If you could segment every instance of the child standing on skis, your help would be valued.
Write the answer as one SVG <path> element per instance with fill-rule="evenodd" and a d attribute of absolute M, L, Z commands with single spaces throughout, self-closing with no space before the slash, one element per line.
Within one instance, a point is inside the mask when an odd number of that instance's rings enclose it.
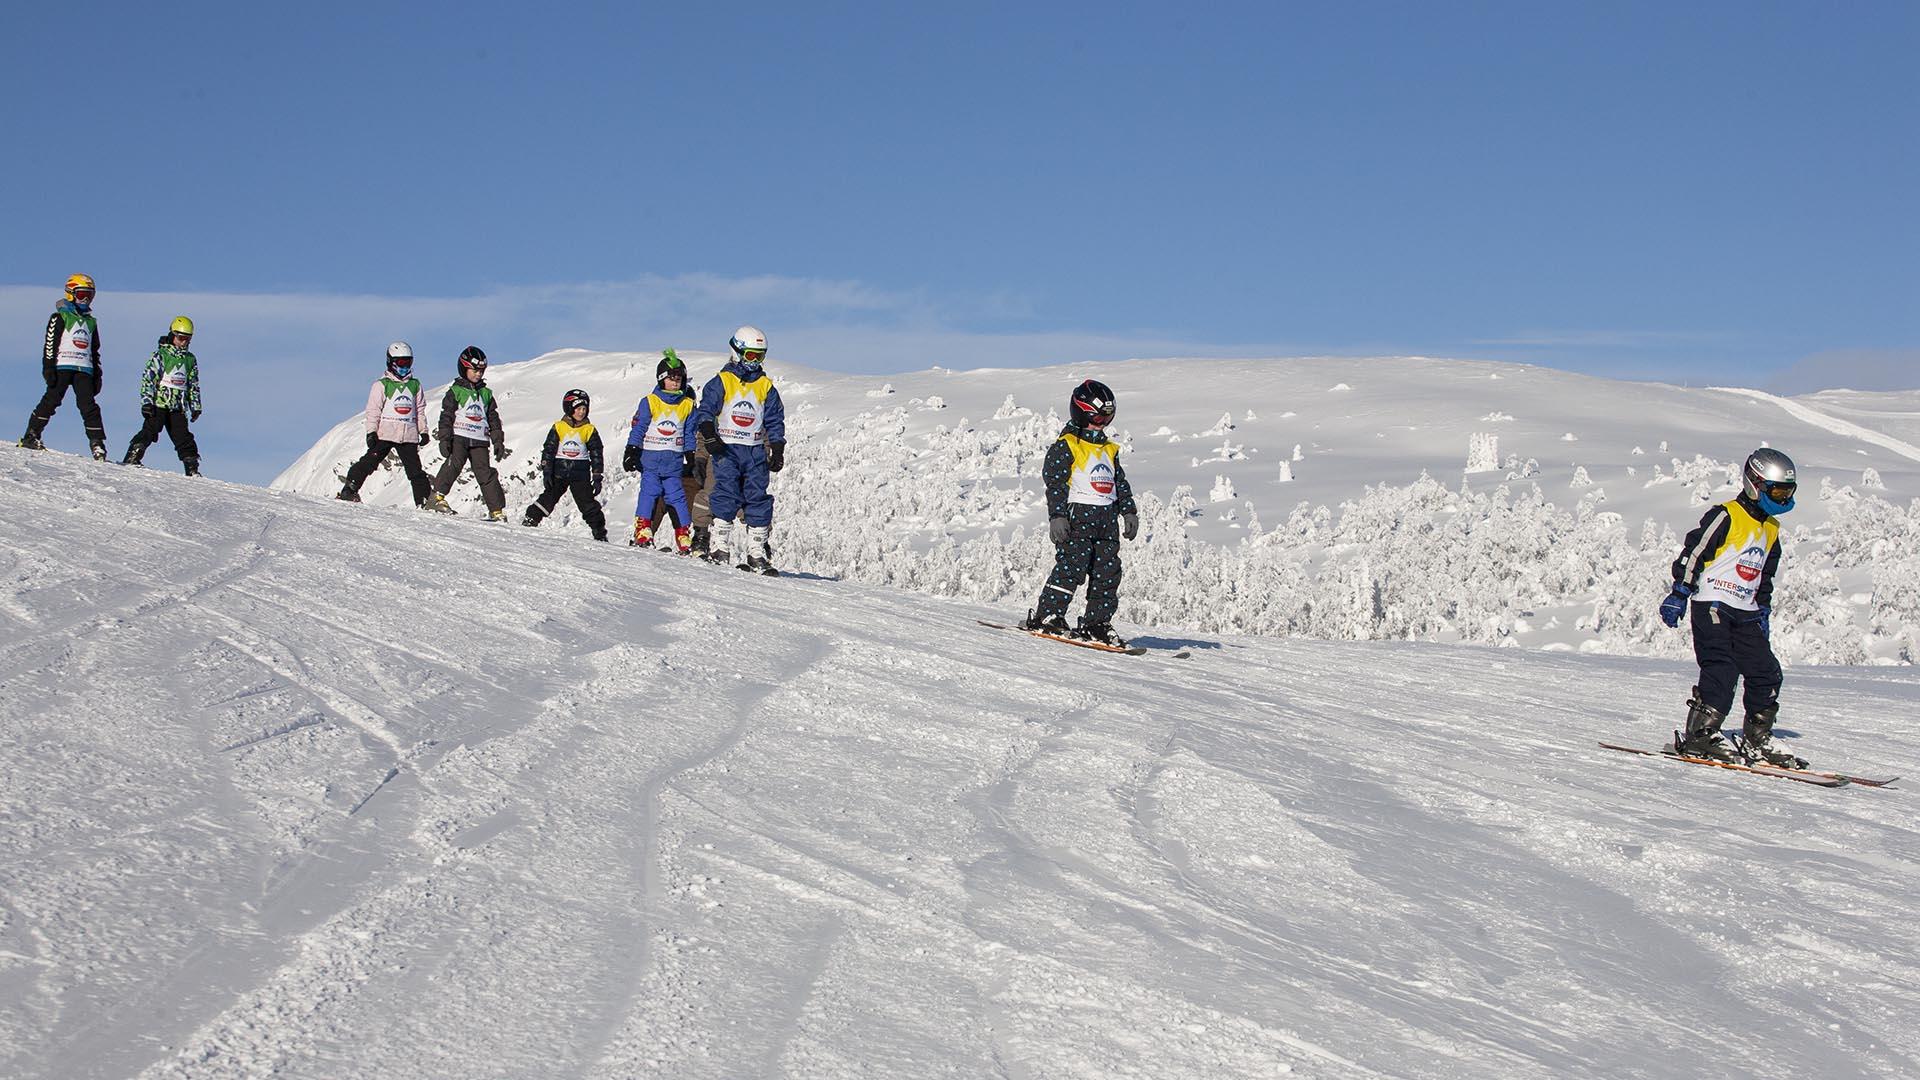
<path fill-rule="evenodd" d="M 1104 430 L 1117 411 L 1113 392 L 1104 384 L 1088 379 L 1070 394 L 1069 422 L 1047 452 L 1043 465 L 1049 517 L 1049 538 L 1055 546 L 1055 564 L 1036 606 L 1023 625 L 1027 630 L 1060 636 L 1074 636 L 1103 645 L 1125 647 L 1111 627 L 1122 570 L 1119 555 L 1120 538 L 1132 539 L 1138 532 L 1138 517 L 1129 482 L 1118 461 L 1119 447 L 1106 439 Z M 1086 610 L 1079 629 L 1070 631 L 1064 619 L 1074 594 L 1083 581 L 1088 582 Z"/>
<path fill-rule="evenodd" d="M 675 515 L 674 539 L 677 552 L 686 556 L 691 550 L 688 501 L 682 477 L 693 461 L 696 431 L 691 419 L 696 403 L 686 389 L 686 367 L 671 347 L 656 367 L 657 387 L 637 405 L 623 459 L 624 470 L 642 472 L 642 485 L 636 501 L 633 546 L 647 547 L 653 543 L 654 520 L 647 516 L 657 499 L 664 500 Z"/>
<path fill-rule="evenodd" d="M 768 542 L 775 502 L 768 489 L 770 474 L 782 470 L 784 455 L 784 411 L 778 390 L 761 368 L 768 352 L 766 336 L 754 326 L 741 326 L 730 340 L 733 357 L 703 388 L 696 423 L 711 458 L 709 501 L 716 534 L 723 527 L 731 531 L 736 514 L 744 510 L 748 544 L 744 569 L 774 576 L 778 573 L 771 563 Z M 720 562 L 731 557 L 716 541 L 707 558 Z"/>
<path fill-rule="evenodd" d="M 365 411 L 367 453 L 350 467 L 338 500 L 360 502 L 359 489 L 390 452 L 397 452 L 410 483 L 416 507 L 426 508 L 431 491 L 430 481 L 421 464 L 419 450 L 429 438 L 420 416 L 421 383 L 412 376 L 413 351 L 407 342 L 393 342 L 386 351 L 386 375 L 373 381 Z"/>
<path fill-rule="evenodd" d="M 1659 609 L 1663 623 L 1675 628 L 1683 616 L 1690 618 L 1700 677 L 1689 700 L 1684 732 L 1675 732 L 1673 751 L 1688 756 L 1804 769 L 1806 762 L 1776 745 L 1773 735 L 1783 674 L 1770 645 L 1770 612 L 1773 586 L 1782 552 L 1778 516 L 1792 510 L 1797 483 L 1794 462 L 1778 450 L 1762 448 L 1749 455 L 1742 469 L 1742 492 L 1736 499 L 1711 508 L 1687 537 L 1672 570 L 1673 585 Z M 1721 727 L 1733 703 L 1736 681 L 1744 680 L 1742 736 L 1732 748 L 1720 736 Z"/>
<path fill-rule="evenodd" d="M 150 355 L 141 378 L 140 393 L 143 426 L 130 443 L 122 460 L 123 464 L 140 466 L 146 449 L 157 440 L 162 429 L 167 432 L 181 461 L 186 475 L 199 476 L 199 458 L 196 441 L 188 425 L 200 418 L 202 408 L 196 358 L 189 348 L 194 332 L 193 320 L 183 315 L 173 318 L 168 333 L 159 339 L 158 348 Z"/>
<path fill-rule="evenodd" d="M 521 523 L 529 527 L 536 526 L 553 511 L 563 493 L 570 491 L 595 540 L 604 542 L 608 539 L 604 515 L 597 501 L 604 483 L 603 445 L 594 426 L 589 422 L 590 396 L 585 390 L 571 389 L 563 397 L 563 418 L 553 424 L 546 437 L 541 460 L 544 489 L 536 502 L 527 508 Z"/>
<path fill-rule="evenodd" d="M 86 274 L 75 274 L 66 279 L 64 296 L 47 322 L 43 348 L 43 373 L 47 391 L 33 410 L 19 446 L 31 449 L 45 449 L 41 434 L 71 387 L 73 391 L 93 457 L 104 462 L 107 457 L 105 432 L 97 399 L 103 382 L 98 326 L 90 308 L 96 293 L 94 280 Z"/>
<path fill-rule="evenodd" d="M 482 349 L 469 345 L 458 355 L 458 376 L 444 395 L 436 435 L 445 461 L 434 479 L 433 509 L 453 514 L 446 499 L 464 466 L 471 462 L 473 475 L 482 493 L 490 521 L 506 521 L 504 490 L 488 452 L 503 462 L 511 453 L 504 441 L 504 430 L 494 396 L 485 383 L 487 359 Z"/>

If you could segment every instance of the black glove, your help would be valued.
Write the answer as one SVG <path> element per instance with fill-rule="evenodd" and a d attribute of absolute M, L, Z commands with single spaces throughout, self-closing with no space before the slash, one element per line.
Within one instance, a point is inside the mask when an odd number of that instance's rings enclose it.
<path fill-rule="evenodd" d="M 366 436 L 366 444 L 369 451 L 374 450 L 379 440 L 376 432 L 368 432 Z"/>
<path fill-rule="evenodd" d="M 604 479 L 602 475 L 595 475 L 592 480 L 591 487 L 591 492 L 593 496 L 597 498 L 601 495 Z"/>
<path fill-rule="evenodd" d="M 1122 515 L 1122 535 L 1124 539 L 1131 540 L 1137 536 L 1139 524 L 1138 514 L 1129 513 Z"/>
<path fill-rule="evenodd" d="M 718 437 L 716 428 L 713 422 L 710 421 L 701 425 L 700 434 L 710 456 L 715 457 L 723 455 L 726 449 L 726 444 Z"/>
<path fill-rule="evenodd" d="M 152 418 L 158 410 L 155 404 L 151 402 L 143 402 L 140 411 L 143 418 L 148 419 Z"/>
<path fill-rule="evenodd" d="M 104 385 L 103 372 L 103 368 L 96 364 L 94 370 L 95 390 L 96 394 L 100 393 Z"/>
<path fill-rule="evenodd" d="M 497 460 L 504 461 L 512 455 L 512 449 L 502 444 L 496 448 L 496 456 Z"/>
<path fill-rule="evenodd" d="M 1067 517 L 1051 517 L 1048 524 L 1048 532 L 1049 540 L 1057 546 L 1067 543 L 1070 535 L 1070 523 Z"/>
<path fill-rule="evenodd" d="M 627 472 L 634 472 L 640 469 L 640 447 L 629 443 L 625 448 L 622 460 L 622 469 Z"/>
<path fill-rule="evenodd" d="M 784 443 L 771 443 L 768 448 L 769 460 L 768 466 L 770 472 L 778 472 L 782 470 L 784 461 Z"/>
<path fill-rule="evenodd" d="M 451 440 L 440 440 L 439 448 L 443 458 L 451 458 L 453 455 L 453 446 Z"/>
<path fill-rule="evenodd" d="M 683 477 L 695 477 L 697 456 L 693 451 L 683 453 L 683 463 L 680 474 Z"/>
<path fill-rule="evenodd" d="M 1675 582 L 1668 596 L 1660 603 L 1659 612 L 1662 620 L 1668 627 L 1677 627 L 1680 620 L 1687 611 L 1689 599 L 1695 592 L 1694 588 L 1682 582 Z"/>
<path fill-rule="evenodd" d="M 190 412 L 190 420 L 197 423 L 201 417 L 203 411 L 199 409 L 195 409 Z"/>

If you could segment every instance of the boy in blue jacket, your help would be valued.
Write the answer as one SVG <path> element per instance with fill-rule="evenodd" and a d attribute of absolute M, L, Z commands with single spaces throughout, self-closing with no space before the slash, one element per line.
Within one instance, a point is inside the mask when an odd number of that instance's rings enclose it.
<path fill-rule="evenodd" d="M 743 509 L 748 532 L 747 558 L 741 568 L 775 576 L 767 544 L 773 518 L 774 500 L 768 489 L 770 473 L 781 471 L 785 451 L 784 411 L 779 394 L 762 368 L 768 348 L 764 333 L 751 326 L 741 326 L 731 338 L 732 360 L 704 386 L 697 416 L 698 431 L 711 456 L 712 472 L 709 498 L 716 535 L 723 526 L 730 529 L 737 512 Z M 718 544 L 717 538 L 707 557 L 716 562 L 730 561 L 730 555 Z"/>
<path fill-rule="evenodd" d="M 654 523 L 647 515 L 658 499 L 663 499 L 674 514 L 675 551 L 684 556 L 691 552 L 690 513 L 682 477 L 693 466 L 696 427 L 692 420 L 696 402 L 686 388 L 686 366 L 670 347 L 656 367 L 656 388 L 638 403 L 623 458 L 623 470 L 642 472 L 642 484 L 637 498 L 632 546 L 647 547 L 653 543 Z"/>

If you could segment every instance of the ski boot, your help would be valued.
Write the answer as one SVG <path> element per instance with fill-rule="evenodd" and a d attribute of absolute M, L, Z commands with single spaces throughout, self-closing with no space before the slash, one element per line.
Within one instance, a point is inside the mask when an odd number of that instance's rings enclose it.
<path fill-rule="evenodd" d="M 771 563 L 768 541 L 770 526 L 748 526 L 748 552 L 746 561 L 741 565 L 741 569 L 769 576 L 778 576 L 778 572 Z"/>
<path fill-rule="evenodd" d="M 349 487 L 345 487 L 337 494 L 336 499 L 340 501 L 352 503 L 359 503 L 362 501 L 356 489 Z"/>
<path fill-rule="evenodd" d="M 96 461 L 101 462 L 106 462 L 109 457 L 107 449 L 104 443 L 98 442 L 90 443 L 90 450 L 92 458 Z"/>
<path fill-rule="evenodd" d="M 1092 643 L 1115 648 L 1126 648 L 1126 642 L 1115 634 L 1108 623 L 1089 623 L 1083 619 L 1075 635 L 1082 640 Z"/>
<path fill-rule="evenodd" d="M 633 535 L 629 545 L 642 548 L 651 546 L 653 540 L 653 526 L 651 520 L 645 517 L 636 517 L 634 521 Z"/>
<path fill-rule="evenodd" d="M 196 477 L 200 476 L 198 457 L 188 457 L 182 459 L 184 476 Z"/>
<path fill-rule="evenodd" d="M 690 537 L 690 529 L 683 526 L 674 528 L 674 550 L 678 555 L 685 556 L 690 555 L 693 550 Z"/>
<path fill-rule="evenodd" d="M 45 422 L 34 416 L 30 421 L 23 436 L 18 443 L 18 447 L 34 450 L 42 450 L 46 449 L 41 437 Z"/>
<path fill-rule="evenodd" d="M 609 542 L 609 535 L 603 527 L 593 533 L 592 539 L 597 542 Z"/>
<path fill-rule="evenodd" d="M 423 506 L 423 508 L 447 515 L 457 515 L 457 511 L 450 505 L 443 494 L 434 492 Z"/>
<path fill-rule="evenodd" d="M 1737 762 L 1737 756 L 1719 733 L 1726 714 L 1698 700 L 1698 688 L 1694 687 L 1694 696 L 1688 700 L 1689 709 L 1684 732 L 1675 731 L 1672 752 L 1679 755 L 1723 762 Z"/>
<path fill-rule="evenodd" d="M 709 551 L 710 536 L 708 527 L 693 526 L 691 532 L 691 536 L 688 550 L 692 553 L 704 556 Z"/>
<path fill-rule="evenodd" d="M 537 503 L 528 507 L 521 520 L 520 524 L 526 527 L 537 527 L 544 516 L 539 510 Z"/>
<path fill-rule="evenodd" d="M 504 508 L 489 510 L 486 520 L 490 522 L 504 523 L 508 520 L 508 516 Z"/>
<path fill-rule="evenodd" d="M 1035 611 L 1030 611 L 1026 619 L 1020 624 L 1020 628 L 1030 632 L 1062 637 L 1072 637 L 1072 631 L 1061 615 L 1041 616 Z"/>
<path fill-rule="evenodd" d="M 1808 762 L 1779 746 L 1773 737 L 1773 729 L 1778 710 L 1777 704 L 1755 712 L 1749 712 L 1744 719 L 1739 748 L 1751 763 L 1800 770 L 1807 768 Z"/>
<path fill-rule="evenodd" d="M 124 465 L 143 467 L 143 457 L 148 445 L 137 439 L 130 444 L 120 463 Z"/>

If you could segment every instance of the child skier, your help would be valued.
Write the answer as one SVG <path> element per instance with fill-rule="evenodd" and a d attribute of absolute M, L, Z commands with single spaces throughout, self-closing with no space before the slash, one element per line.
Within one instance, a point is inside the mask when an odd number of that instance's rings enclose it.
<path fill-rule="evenodd" d="M 43 374 L 46 385 L 45 393 L 32 412 L 20 447 L 45 450 L 41 437 L 46 426 L 64 398 L 69 387 L 73 390 L 94 459 L 107 460 L 106 437 L 97 398 L 103 378 L 97 322 L 90 309 L 96 293 L 94 280 L 86 274 L 73 274 L 66 280 L 64 296 L 47 322 L 43 350 Z"/>
<path fill-rule="evenodd" d="M 716 533 L 723 527 L 731 531 L 736 514 L 743 509 L 748 536 L 747 557 L 741 568 L 775 576 L 767 543 L 773 517 L 774 499 L 767 489 L 771 473 L 782 470 L 784 454 L 784 411 L 778 391 L 761 368 L 768 350 L 765 335 L 752 325 L 737 328 L 730 342 L 733 359 L 703 387 L 697 419 L 699 433 L 711 456 L 709 501 Z M 717 546 L 706 557 L 717 562 L 731 559 L 726 550 Z"/>
<path fill-rule="evenodd" d="M 1781 555 L 1778 516 L 1792 510 L 1797 483 L 1794 462 L 1778 450 L 1764 448 L 1754 451 L 1743 464 L 1741 496 L 1710 509 L 1688 536 L 1672 568 L 1673 588 L 1659 608 L 1664 624 L 1676 628 L 1683 615 L 1691 619 L 1695 654 L 1701 671 L 1688 706 L 1684 732 L 1675 732 L 1673 749 L 1680 754 L 1730 761 L 1738 760 L 1804 769 L 1806 762 L 1776 745 L 1773 736 L 1783 671 L 1770 646 L 1770 598 Z M 1744 679 L 1742 736 L 1732 749 L 1719 735 L 1733 701 L 1736 680 Z"/>
<path fill-rule="evenodd" d="M 183 315 L 172 319 L 168 333 L 159 339 L 158 347 L 149 357 L 141 378 L 140 395 L 143 426 L 130 443 L 122 460 L 123 464 L 141 466 L 145 450 L 157 440 L 162 429 L 167 432 L 188 476 L 199 476 L 199 458 L 196 441 L 188 425 L 200 418 L 202 409 L 196 357 L 188 348 L 195 330 L 191 319 Z"/>
<path fill-rule="evenodd" d="M 436 434 L 444 462 L 433 482 L 432 508 L 449 514 L 454 512 L 446 500 L 463 467 L 470 462 L 488 510 L 488 521 L 506 521 L 506 497 L 488 450 L 502 462 L 510 456 L 496 402 L 491 390 L 484 384 L 487 358 L 481 348 L 469 345 L 458 355 L 458 376 L 444 395 Z"/>
<path fill-rule="evenodd" d="M 683 475 L 693 462 L 696 431 L 690 420 L 696 403 L 686 389 L 686 366 L 670 347 L 656 367 L 657 387 L 637 405 L 623 459 L 624 470 L 642 472 L 642 486 L 637 497 L 632 545 L 643 547 L 653 544 L 654 520 L 648 516 L 657 499 L 663 499 L 675 515 L 674 539 L 677 552 L 683 555 L 690 554 L 692 544 L 688 523 L 690 515 Z"/>
<path fill-rule="evenodd" d="M 429 437 L 420 416 L 421 383 L 412 376 L 413 351 L 406 342 L 393 342 L 386 351 L 386 375 L 373 381 L 365 412 L 367 452 L 349 469 L 339 500 L 359 503 L 359 488 L 390 452 L 397 452 L 410 482 L 416 507 L 426 507 L 431 491 L 430 481 L 421 465 L 419 451 Z"/>
<path fill-rule="evenodd" d="M 604 482 L 603 446 L 597 431 L 589 421 L 590 397 L 585 390 L 571 389 L 563 397 L 563 418 L 555 422 L 546 437 L 542 453 L 543 493 L 526 510 L 521 523 L 525 526 L 534 527 L 552 512 L 563 492 L 570 491 L 595 540 L 604 542 L 608 539 L 604 515 L 597 501 Z"/>
<path fill-rule="evenodd" d="M 1135 538 L 1139 521 L 1129 482 L 1118 460 L 1119 449 L 1103 432 L 1117 410 L 1112 390 L 1089 378 L 1071 393 L 1068 423 L 1046 454 L 1042 473 L 1047 495 L 1050 539 L 1055 546 L 1055 564 L 1037 604 L 1023 624 L 1026 629 L 1060 636 L 1074 636 L 1105 645 L 1125 647 L 1110 627 L 1122 574 L 1118 540 Z M 1075 591 L 1084 580 L 1088 583 L 1086 610 L 1077 631 L 1068 629 L 1064 618 Z"/>

